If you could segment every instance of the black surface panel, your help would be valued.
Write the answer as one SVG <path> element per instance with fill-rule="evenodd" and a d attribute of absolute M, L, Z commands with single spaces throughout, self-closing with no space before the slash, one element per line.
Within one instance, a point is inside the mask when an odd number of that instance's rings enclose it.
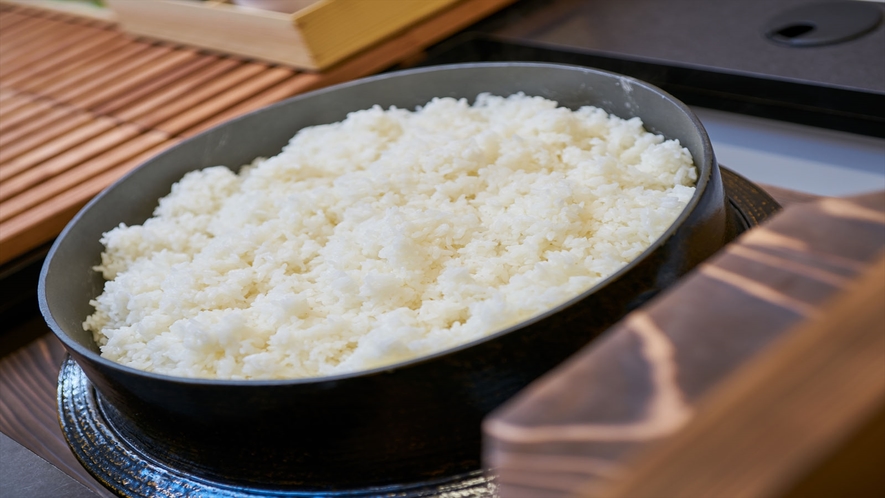
<path fill-rule="evenodd" d="M 831 45 L 796 47 L 775 43 L 764 35 L 767 25 L 780 13 L 818 0 L 523 0 L 471 28 L 470 32 L 442 43 L 428 51 L 427 65 L 462 62 L 499 61 L 534 61 L 568 63 L 612 71 L 642 79 L 660 87 L 688 104 L 885 138 L 885 25 L 880 21 L 875 28 L 855 38 Z M 861 2 L 881 11 L 885 9 L 880 3 Z"/>

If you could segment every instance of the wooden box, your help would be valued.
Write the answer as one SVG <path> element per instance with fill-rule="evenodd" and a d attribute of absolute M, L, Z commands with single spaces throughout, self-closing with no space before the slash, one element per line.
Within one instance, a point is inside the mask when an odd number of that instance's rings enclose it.
<path fill-rule="evenodd" d="M 290 14 L 239 6 L 220 1 L 170 0 L 106 0 L 107 5 L 115 12 L 122 29 L 134 34 L 307 69 L 322 70 L 399 31 L 456 3 L 461 0 L 304 0 L 304 7 Z"/>

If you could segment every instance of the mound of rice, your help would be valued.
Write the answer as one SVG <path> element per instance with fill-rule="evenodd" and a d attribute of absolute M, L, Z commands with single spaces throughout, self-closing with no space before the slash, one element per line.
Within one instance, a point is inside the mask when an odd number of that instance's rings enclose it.
<path fill-rule="evenodd" d="M 352 113 L 343 122 L 301 129 L 280 154 L 243 167 L 238 174 L 222 165 L 188 173 L 158 205 L 153 217 L 140 226 L 120 226 L 104 234 L 102 264 L 96 268 L 108 280 L 83 328 L 92 332 L 105 358 L 136 368 L 175 376 L 232 379 L 262 379 L 312 377 L 362 370 L 425 355 L 483 337 L 545 311 L 589 289 L 639 255 L 669 227 L 693 195 L 697 174 L 689 153 L 679 143 L 645 132 L 639 119 L 623 120 L 591 106 L 572 111 L 539 97 L 480 95 L 472 107 L 466 100 L 436 99 L 415 111 L 374 108 Z"/>

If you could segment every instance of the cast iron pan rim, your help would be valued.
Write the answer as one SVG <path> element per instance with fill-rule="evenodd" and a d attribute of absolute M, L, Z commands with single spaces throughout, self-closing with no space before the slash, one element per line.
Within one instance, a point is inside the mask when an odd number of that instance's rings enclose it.
<path fill-rule="evenodd" d="M 159 381 L 190 385 L 242 387 L 278 386 L 345 381 L 352 378 L 361 378 L 393 372 L 440 358 L 511 333 L 542 320 L 575 304 L 592 294 L 600 291 L 632 269 L 666 242 L 693 212 L 709 183 L 714 168 L 718 168 L 708 134 L 697 116 L 683 103 L 658 87 L 625 75 L 576 65 L 527 62 L 499 62 L 495 63 L 466 63 L 434 66 L 393 72 L 343 83 L 296 96 L 251 112 L 220 124 L 184 141 L 149 159 L 107 187 L 84 206 L 64 228 L 53 244 L 42 267 L 38 283 L 38 301 L 41 314 L 53 332 L 67 348 L 104 367 L 125 374 Z M 290 379 L 236 380 L 179 377 L 136 369 L 107 359 L 75 342 L 56 322 L 47 303 L 45 282 L 53 258 L 61 243 L 86 212 L 110 191 L 147 163 L 174 151 L 176 147 L 199 138 L 221 126 L 227 126 L 260 113 L 301 100 L 370 82 L 394 78 L 400 78 L 422 73 L 489 67 L 514 67 L 562 69 L 574 70 L 590 74 L 602 74 L 618 78 L 622 86 L 638 86 L 648 90 L 673 104 L 688 117 L 700 135 L 702 143 L 702 158 L 709 167 L 697 180 L 695 193 L 684 209 L 663 234 L 640 255 L 616 272 L 579 295 L 545 312 L 494 333 L 454 347 L 428 355 L 377 368 L 327 376 Z M 696 165 L 700 171 L 703 165 Z"/>

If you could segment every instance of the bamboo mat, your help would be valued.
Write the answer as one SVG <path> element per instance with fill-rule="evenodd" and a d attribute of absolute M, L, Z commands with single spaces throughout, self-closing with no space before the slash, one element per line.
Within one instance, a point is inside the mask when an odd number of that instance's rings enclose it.
<path fill-rule="evenodd" d="M 300 93 L 375 73 L 418 56 L 422 50 L 505 6 L 515 0 L 465 0 L 323 73 L 314 73 L 128 36 L 108 22 L 0 3 L 0 264 L 6 263 L 53 239 L 87 201 L 143 161 L 184 139 L 237 116 Z"/>

